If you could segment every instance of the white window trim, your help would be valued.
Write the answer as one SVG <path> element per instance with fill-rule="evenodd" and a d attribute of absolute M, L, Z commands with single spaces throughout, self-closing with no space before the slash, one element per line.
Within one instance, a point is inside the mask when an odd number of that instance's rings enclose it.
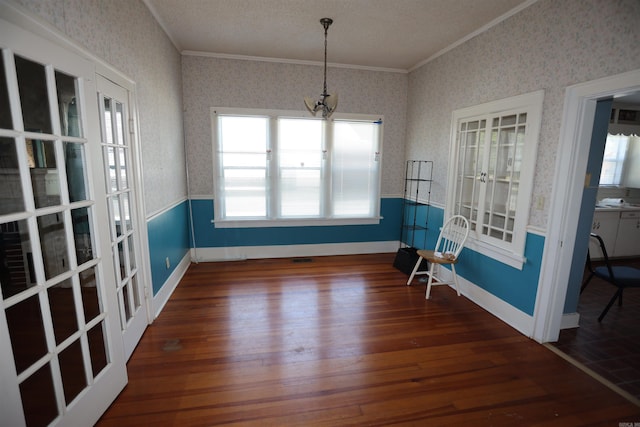
<path fill-rule="evenodd" d="M 376 121 L 380 122 L 378 153 L 377 194 L 374 210 L 379 215 L 370 217 L 280 218 L 265 219 L 261 218 L 225 219 L 218 216 L 222 209 L 219 193 L 218 183 L 214 182 L 214 218 L 210 221 L 217 228 L 253 228 L 286 227 L 331 226 L 358 225 L 378 225 L 383 218 L 380 214 L 381 204 L 381 187 L 384 128 L 384 117 L 379 115 L 348 113 L 334 113 L 329 120 Z M 272 119 L 279 117 L 304 118 L 315 118 L 305 111 L 291 110 L 259 109 L 224 107 L 210 107 L 210 114 L 212 137 L 211 145 L 213 163 L 212 167 L 214 180 L 219 176 L 219 162 L 217 156 L 215 138 L 218 133 L 216 115 L 238 115 L 270 117 Z"/>
<path fill-rule="evenodd" d="M 514 241 L 507 247 L 500 247 L 483 240 L 475 233 L 470 233 L 464 246 L 512 267 L 521 270 L 526 262 L 524 254 L 526 241 L 527 227 L 531 202 L 538 142 L 541 125 L 544 91 L 540 90 L 530 93 L 457 110 L 452 113 L 447 192 L 447 202 L 445 208 L 445 219 L 451 217 L 455 201 L 456 180 L 458 163 L 458 141 L 457 134 L 459 121 L 487 114 L 492 114 L 526 108 L 527 116 L 526 139 L 527 143 L 524 148 L 523 159 L 528 159 L 523 164 L 520 175 L 521 179 L 519 191 L 518 206 L 525 210 L 524 214 L 520 213 L 514 226 Z"/>

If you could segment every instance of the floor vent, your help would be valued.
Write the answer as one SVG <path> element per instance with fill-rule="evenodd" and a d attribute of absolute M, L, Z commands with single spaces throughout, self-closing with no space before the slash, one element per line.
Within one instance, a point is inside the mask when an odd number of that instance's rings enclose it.
<path fill-rule="evenodd" d="M 312 262 L 312 258 L 295 258 L 291 260 L 293 261 L 291 262 L 296 263 L 307 263 Z"/>

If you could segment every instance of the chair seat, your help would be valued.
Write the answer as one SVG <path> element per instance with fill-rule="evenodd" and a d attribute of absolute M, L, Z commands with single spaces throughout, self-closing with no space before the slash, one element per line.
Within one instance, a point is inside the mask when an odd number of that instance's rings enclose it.
<path fill-rule="evenodd" d="M 415 251 L 419 257 L 407 282 L 409 286 L 415 275 L 422 274 L 427 274 L 428 276 L 425 298 L 429 299 L 432 285 L 445 285 L 454 284 L 457 295 L 460 296 L 458 281 L 455 266 L 469 234 L 469 222 L 463 215 L 454 215 L 446 221 L 441 230 L 435 245 L 435 247 L 431 250 L 422 249 Z M 453 281 L 442 280 L 436 276 L 436 265 L 449 264 Z M 428 271 L 419 272 L 418 270 L 423 259 L 427 260 L 429 267 Z M 438 283 L 433 283 L 435 279 Z"/>
<path fill-rule="evenodd" d="M 594 233 L 590 233 L 590 238 L 595 239 L 602 252 L 604 262 L 603 266 L 594 267 L 591 261 L 589 251 L 587 251 L 587 267 L 590 273 L 581 286 L 580 293 L 584 291 L 586 287 L 594 276 L 599 278 L 615 286 L 617 290 L 607 304 L 598 318 L 598 322 L 602 321 L 616 300 L 618 300 L 620 307 L 622 304 L 623 292 L 625 288 L 636 288 L 640 287 L 640 269 L 625 266 L 615 265 L 611 265 L 603 239 L 598 235 Z"/>
<path fill-rule="evenodd" d="M 436 255 L 436 251 L 432 250 L 418 250 L 417 254 L 428 261 L 432 263 L 439 264 L 456 264 L 459 260 L 452 254 L 442 254 L 439 252 L 440 256 Z"/>
<path fill-rule="evenodd" d="M 620 286 L 627 287 L 640 287 L 640 269 L 624 266 L 613 266 L 614 279 Z M 594 269 L 594 275 L 608 281 L 611 280 L 607 266 L 601 266 Z"/>

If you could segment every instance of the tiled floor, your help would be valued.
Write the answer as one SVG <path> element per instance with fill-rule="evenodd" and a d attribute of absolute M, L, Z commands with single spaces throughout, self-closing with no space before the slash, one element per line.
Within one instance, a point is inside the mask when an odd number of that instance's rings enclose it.
<path fill-rule="evenodd" d="M 640 288 L 625 289 L 622 307 L 616 301 L 601 323 L 596 320 L 617 288 L 594 277 L 580 297 L 578 308 L 580 316 L 579 328 L 562 330 L 558 342 L 553 345 L 640 400 Z M 640 269 L 640 259 L 634 259 L 623 263 Z"/>

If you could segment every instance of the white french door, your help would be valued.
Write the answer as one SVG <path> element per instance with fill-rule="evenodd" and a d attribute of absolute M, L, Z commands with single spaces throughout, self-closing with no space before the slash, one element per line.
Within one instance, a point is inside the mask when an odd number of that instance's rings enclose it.
<path fill-rule="evenodd" d="M 126 384 L 126 364 L 118 312 L 117 294 L 113 289 L 115 267 L 110 244 L 104 175 L 102 171 L 99 116 L 96 100 L 95 71 L 92 63 L 42 38 L 0 19 L 0 224 L 0 424 L 9 426 L 93 425 Z"/>
<path fill-rule="evenodd" d="M 126 359 L 130 357 L 148 324 L 148 307 L 145 297 L 145 289 L 144 271 L 141 267 L 141 242 L 139 230 L 140 226 L 137 205 L 137 196 L 133 157 L 133 130 L 129 99 L 130 94 L 128 90 L 99 75 L 97 77 L 98 103 L 101 125 L 101 142 L 106 188 L 106 198 L 108 207 L 111 250 L 115 275 L 115 287 L 118 302 L 120 322 L 124 344 Z"/>

